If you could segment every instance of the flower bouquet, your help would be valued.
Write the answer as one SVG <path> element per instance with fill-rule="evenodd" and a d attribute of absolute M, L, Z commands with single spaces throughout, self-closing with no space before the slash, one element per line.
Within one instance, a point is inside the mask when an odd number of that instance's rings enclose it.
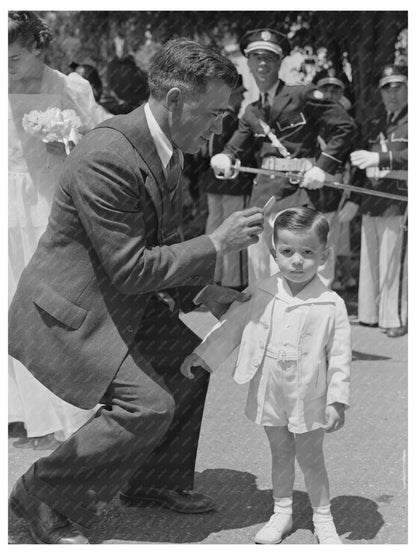
<path fill-rule="evenodd" d="M 82 126 L 82 122 L 74 110 L 70 109 L 61 110 L 60 108 L 52 107 L 44 111 L 33 110 L 23 116 L 22 121 L 23 130 L 31 135 L 39 138 L 46 143 L 58 141 L 64 144 L 66 153 L 70 154 L 70 141 L 75 144 L 79 141 L 80 135 L 78 129 Z"/>

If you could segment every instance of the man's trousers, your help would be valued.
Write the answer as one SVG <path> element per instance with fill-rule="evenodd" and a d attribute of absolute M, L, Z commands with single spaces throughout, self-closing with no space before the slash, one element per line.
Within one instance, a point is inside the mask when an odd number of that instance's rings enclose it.
<path fill-rule="evenodd" d="M 383 328 L 393 328 L 407 325 L 407 311 L 408 307 L 407 292 L 407 234 L 403 228 L 404 216 L 379 216 L 375 217 L 364 215 L 362 219 L 360 269 L 358 303 L 358 317 L 361 322 L 369 324 L 377 324 Z"/>
<path fill-rule="evenodd" d="M 192 332 L 157 297 L 152 297 L 136 337 L 137 341 L 124 360 L 101 401 L 103 405 L 93 417 L 50 455 L 37 461 L 23 477 L 27 489 L 57 511 L 77 523 L 87 526 L 91 525 L 105 503 L 109 502 L 121 487 L 130 493 L 140 486 L 171 489 L 193 489 L 194 469 L 202 415 L 210 375 L 200 368 L 196 369 L 194 381 L 180 375 L 180 363 L 199 344 L 200 339 Z"/>

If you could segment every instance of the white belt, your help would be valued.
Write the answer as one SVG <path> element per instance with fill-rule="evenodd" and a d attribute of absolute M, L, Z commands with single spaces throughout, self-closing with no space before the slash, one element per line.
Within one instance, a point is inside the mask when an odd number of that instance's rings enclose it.
<path fill-rule="evenodd" d="M 303 158 L 280 158 L 273 156 L 267 156 L 263 158 L 261 168 L 275 171 L 290 172 L 304 172 L 311 168 L 313 164 L 309 159 Z"/>
<path fill-rule="evenodd" d="M 279 361 L 284 362 L 288 360 L 298 360 L 299 357 L 298 352 L 294 351 L 287 351 L 283 349 L 278 349 L 278 350 L 268 347 L 265 352 L 265 356 L 275 359 Z"/>

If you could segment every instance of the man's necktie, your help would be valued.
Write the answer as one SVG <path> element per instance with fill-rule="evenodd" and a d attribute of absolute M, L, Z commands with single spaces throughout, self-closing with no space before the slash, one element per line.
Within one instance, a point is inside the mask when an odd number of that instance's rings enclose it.
<path fill-rule="evenodd" d="M 167 186 L 168 191 L 171 199 L 172 199 L 175 193 L 179 180 L 181 174 L 180 153 L 178 149 L 174 148 L 168 167 L 168 175 L 166 180 Z"/>
<path fill-rule="evenodd" d="M 262 109 L 264 120 L 267 124 L 268 123 L 270 116 L 270 110 L 269 95 L 266 91 L 263 95 L 262 108 Z"/>
<path fill-rule="evenodd" d="M 387 127 L 391 126 L 393 123 L 394 117 L 395 119 L 395 114 L 392 112 L 388 114 L 387 119 Z"/>

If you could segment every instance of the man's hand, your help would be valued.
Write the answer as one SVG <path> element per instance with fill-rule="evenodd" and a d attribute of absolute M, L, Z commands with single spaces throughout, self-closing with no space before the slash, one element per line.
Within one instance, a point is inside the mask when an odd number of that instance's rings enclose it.
<path fill-rule="evenodd" d="M 326 176 L 324 171 L 320 167 L 314 166 L 306 171 L 303 178 L 301 184 L 300 182 L 300 187 L 311 189 L 318 189 L 323 187 Z"/>
<path fill-rule="evenodd" d="M 359 208 L 358 204 L 355 203 L 350 201 L 347 201 L 339 212 L 338 215 L 338 219 L 340 223 L 344 223 L 349 222 L 354 218 L 357 213 Z"/>
<path fill-rule="evenodd" d="M 250 245 L 258 242 L 259 238 L 258 236 L 262 233 L 264 220 L 262 208 L 252 207 L 245 210 L 235 212 L 228 217 L 215 231 L 208 235 L 213 242 L 218 253 L 223 254 L 244 249 Z"/>
<path fill-rule="evenodd" d="M 212 314 L 218 319 L 222 316 L 234 301 L 245 302 L 252 298 L 250 293 L 236 291 L 232 289 L 214 284 L 207 286 L 198 299 L 201 303 L 206 305 Z"/>
<path fill-rule="evenodd" d="M 232 164 L 230 157 L 225 154 L 220 153 L 213 156 L 210 162 L 212 168 L 216 176 L 220 176 L 226 178 L 230 178 L 233 173 Z"/>
<path fill-rule="evenodd" d="M 350 158 L 352 166 L 356 166 L 361 169 L 365 169 L 371 167 L 379 167 L 380 157 L 378 152 L 374 152 L 363 150 L 359 150 L 351 153 Z"/>
<path fill-rule="evenodd" d="M 325 414 L 326 416 L 326 425 L 322 428 L 328 433 L 330 433 L 338 430 L 343 427 L 345 420 L 345 404 L 336 402 L 327 406 Z"/>
<path fill-rule="evenodd" d="M 181 365 L 180 371 L 186 378 L 190 379 L 194 379 L 194 375 L 191 370 L 192 367 L 201 367 L 209 373 L 210 369 L 199 355 L 195 354 L 196 353 L 192 353 L 187 356 Z"/>

